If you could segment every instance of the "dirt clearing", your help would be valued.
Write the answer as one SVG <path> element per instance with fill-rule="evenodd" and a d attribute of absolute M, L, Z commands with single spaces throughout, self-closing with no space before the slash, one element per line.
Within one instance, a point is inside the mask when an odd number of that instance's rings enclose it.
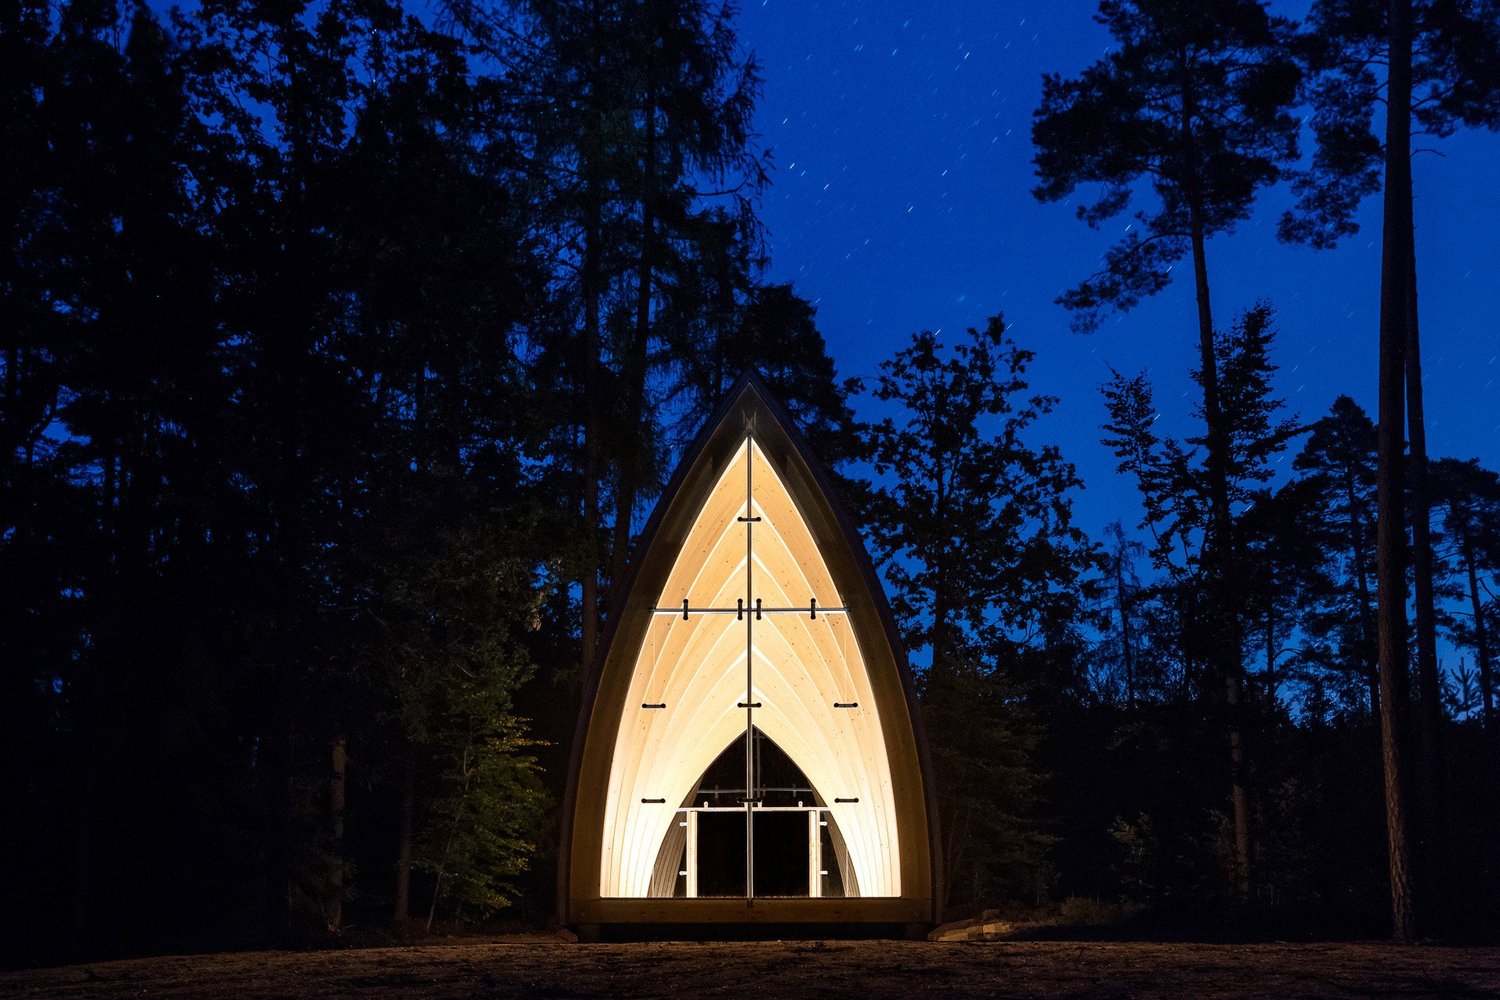
<path fill-rule="evenodd" d="M 726 943 L 573 944 L 545 939 L 314 952 L 255 952 L 139 959 L 0 974 L 0 998 L 334 998 L 564 998 L 609 996 L 644 998 L 734 997 L 878 1000 L 914 996 L 1010 998 L 1269 998 L 1500 998 L 1500 948 L 1401 947 L 1387 944 L 1161 944 L 1157 943 L 822 941 Z"/>

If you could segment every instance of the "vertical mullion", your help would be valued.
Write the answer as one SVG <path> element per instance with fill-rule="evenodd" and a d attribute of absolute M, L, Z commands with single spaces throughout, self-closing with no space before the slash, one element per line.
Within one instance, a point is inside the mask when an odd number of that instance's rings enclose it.
<path fill-rule="evenodd" d="M 698 894 L 698 861 L 697 857 L 698 837 L 698 812 L 690 808 L 686 813 L 685 861 L 686 877 L 685 894 L 686 898 L 696 898 Z"/>
<path fill-rule="evenodd" d="M 808 896 L 815 898 L 821 896 L 821 840 L 820 813 L 814 808 L 807 811 L 808 823 L 808 855 L 809 859 L 808 872 Z"/>
<path fill-rule="evenodd" d="M 745 890 L 747 902 L 754 898 L 754 845 L 753 841 L 754 799 L 753 690 L 753 558 L 753 483 L 752 474 L 753 452 L 753 437 L 746 433 L 746 503 L 745 514 L 747 563 L 746 572 L 745 622 L 746 626 L 746 722 L 745 739 L 746 761 L 746 877 Z"/>

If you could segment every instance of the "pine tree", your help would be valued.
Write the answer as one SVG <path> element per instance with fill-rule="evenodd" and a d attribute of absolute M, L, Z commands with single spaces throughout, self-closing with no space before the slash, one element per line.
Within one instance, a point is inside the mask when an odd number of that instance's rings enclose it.
<path fill-rule="evenodd" d="M 1076 313 L 1075 327 L 1092 331 L 1105 310 L 1127 310 L 1168 285 L 1172 265 L 1188 254 L 1193 263 L 1212 523 L 1206 542 L 1213 556 L 1205 613 L 1222 616 L 1216 632 L 1223 638 L 1214 655 L 1229 706 L 1238 886 L 1243 897 L 1250 889 L 1250 817 L 1244 782 L 1244 743 L 1240 719 L 1243 682 L 1242 642 L 1228 592 L 1237 576 L 1233 561 L 1230 435 L 1233 431 L 1217 368 L 1206 243 L 1247 217 L 1258 189 L 1276 182 L 1297 152 L 1298 123 L 1292 112 L 1299 74 L 1289 48 L 1291 24 L 1269 14 L 1259 0 L 1135 0 L 1103 0 L 1097 16 L 1119 46 L 1072 81 L 1048 74 L 1033 125 L 1039 200 L 1067 199 L 1084 183 L 1102 188 L 1097 202 L 1078 208 L 1078 217 L 1095 228 L 1128 208 L 1135 188 L 1148 188 L 1157 202 L 1139 211 L 1125 238 L 1106 253 L 1102 269 L 1058 300 Z"/>
<path fill-rule="evenodd" d="M 1445 802 L 1441 769 L 1443 714 L 1436 648 L 1436 606 L 1418 313 L 1411 157 L 1414 134 L 1446 137 L 1460 126 L 1500 128 L 1500 23 L 1490 5 L 1401 0 L 1387 4 L 1357 0 L 1321 0 L 1313 5 L 1303 46 L 1307 56 L 1316 150 L 1311 167 L 1295 179 L 1300 203 L 1282 217 L 1281 237 L 1326 248 L 1358 230 L 1352 216 L 1361 200 L 1379 190 L 1383 195 L 1381 326 L 1381 511 L 1387 521 L 1405 523 L 1402 497 L 1409 489 L 1418 677 L 1418 772 L 1425 850 L 1421 859 L 1433 892 L 1441 895 L 1449 875 L 1442 870 Z M 1381 665 L 1403 712 L 1406 699 L 1404 561 L 1407 557 L 1403 534 L 1393 522 L 1379 547 Z M 1415 936 L 1415 916 L 1403 875 L 1405 826 L 1400 787 L 1406 779 L 1398 775 L 1390 779 L 1393 901 L 1398 938 Z M 1406 720 L 1392 718 L 1386 728 L 1400 742 Z M 1374 118 L 1377 107 L 1384 107 L 1383 139 L 1375 135 Z M 1401 751 L 1393 745 L 1386 750 L 1390 766 L 1399 767 Z M 1408 470 L 1397 470 L 1409 434 Z M 1430 908 L 1434 916 L 1444 909 L 1436 896 Z"/>

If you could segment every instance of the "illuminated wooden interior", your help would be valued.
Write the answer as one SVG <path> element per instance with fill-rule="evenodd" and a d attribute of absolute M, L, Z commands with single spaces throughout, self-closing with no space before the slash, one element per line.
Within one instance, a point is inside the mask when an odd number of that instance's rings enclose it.
<path fill-rule="evenodd" d="M 642 536 L 623 602 L 617 604 L 589 683 L 571 767 L 559 877 L 559 917 L 580 928 L 632 923 L 715 922 L 788 922 L 929 924 L 938 918 L 933 891 L 936 857 L 931 790 L 914 691 L 881 590 L 857 535 L 838 509 L 807 448 L 757 380 L 742 381 L 684 460 Z M 720 846 L 740 814 L 743 898 L 697 894 L 694 846 L 703 830 Z M 793 801 L 775 801 L 758 789 L 753 767 L 766 743 L 783 755 L 802 782 Z M 692 798 L 710 766 L 735 747 L 743 742 L 744 790 Z M 805 829 L 804 861 L 786 852 L 753 858 L 763 819 L 766 831 Z M 835 868 L 835 893 L 820 890 L 819 868 Z M 757 871 L 798 877 L 762 880 L 783 890 L 757 890 Z"/>
<path fill-rule="evenodd" d="M 752 624 L 754 723 L 801 768 L 839 823 L 863 896 L 900 896 L 899 840 L 891 794 L 891 774 L 866 668 L 843 610 L 813 615 L 813 601 L 824 609 L 843 609 L 843 600 L 793 500 L 753 439 L 748 437 L 715 485 L 654 604 L 669 613 L 655 613 L 633 668 L 624 721 L 616 737 L 605 815 L 604 857 L 599 877 L 601 897 L 646 897 L 661 844 L 702 773 L 732 740 L 743 737 L 746 724 L 746 623 L 734 614 L 670 614 L 686 600 L 691 608 L 734 608 L 747 589 L 767 607 L 809 609 L 798 613 L 767 614 Z M 746 528 L 740 516 L 762 518 L 752 525 L 754 558 L 747 564 Z M 746 478 L 753 483 L 751 510 L 746 514 Z"/>

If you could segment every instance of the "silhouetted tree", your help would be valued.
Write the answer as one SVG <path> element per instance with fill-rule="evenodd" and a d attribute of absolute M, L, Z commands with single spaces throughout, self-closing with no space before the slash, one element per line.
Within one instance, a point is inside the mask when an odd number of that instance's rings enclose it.
<path fill-rule="evenodd" d="M 1135 561 L 1146 554 L 1145 545 L 1128 537 L 1119 521 L 1114 521 L 1106 527 L 1107 544 L 1104 550 L 1104 591 L 1107 609 L 1105 643 L 1110 648 L 1104 659 L 1107 666 L 1100 683 L 1112 696 L 1117 689 L 1127 708 L 1134 708 L 1143 686 L 1141 625 L 1139 621 L 1143 587 L 1135 568 Z"/>
<path fill-rule="evenodd" d="M 1476 459 L 1465 462 L 1443 458 L 1433 465 L 1433 498 L 1442 518 L 1442 526 L 1468 601 L 1468 621 L 1455 623 L 1454 638 L 1474 651 L 1482 720 L 1491 737 L 1496 724 L 1495 627 L 1498 607 L 1492 584 L 1500 572 L 1500 475 L 1481 467 Z"/>
<path fill-rule="evenodd" d="M 1222 495 L 1237 515 L 1255 498 L 1255 488 L 1270 478 L 1270 462 L 1295 432 L 1295 424 L 1279 415 L 1281 401 L 1272 395 L 1270 349 L 1274 333 L 1269 306 L 1260 305 L 1242 315 L 1230 330 L 1213 336 L 1210 369 L 1200 365 L 1192 374 L 1207 396 L 1210 374 L 1215 380 L 1224 435 L 1217 452 L 1208 435 L 1187 438 L 1187 445 L 1207 448 L 1201 464 L 1196 461 L 1197 449 L 1157 435 L 1151 384 L 1144 375 L 1126 377 L 1117 372 L 1103 390 L 1110 419 L 1103 442 L 1117 454 L 1119 471 L 1135 479 L 1145 510 L 1144 525 L 1153 537 L 1152 554 L 1158 568 L 1170 574 L 1186 606 L 1179 646 L 1189 681 L 1194 680 L 1190 665 L 1206 651 L 1214 684 L 1224 684 L 1221 629 L 1233 628 L 1236 669 L 1242 671 L 1243 624 L 1252 587 L 1239 576 L 1228 582 L 1216 576 L 1226 562 L 1223 546 L 1232 565 L 1242 556 L 1245 540 L 1233 526 L 1221 535 L 1218 525 L 1218 497 Z M 1248 893 L 1249 837 L 1249 802 L 1245 774 L 1236 771 L 1234 805 L 1234 882 L 1241 895 Z M 1242 689 L 1238 678 L 1227 686 L 1231 761 L 1241 769 L 1246 761 L 1239 707 Z M 1196 414 L 1207 418 L 1207 403 Z"/>
<path fill-rule="evenodd" d="M 680 392 L 689 397 L 683 414 L 689 423 L 699 423 L 720 402 L 736 378 L 745 371 L 757 371 L 815 446 L 821 461 L 832 466 L 851 457 L 859 445 L 853 440 L 852 413 L 816 320 L 816 308 L 787 284 L 756 284 L 723 326 L 675 345 L 673 366 L 680 372 Z"/>
<path fill-rule="evenodd" d="M 1379 686 L 1373 593 L 1376 453 L 1376 426 L 1349 396 L 1337 397 L 1328 415 L 1315 422 L 1292 467 L 1302 474 L 1303 489 L 1310 490 L 1309 511 L 1317 520 L 1324 584 L 1311 598 L 1302 624 L 1310 643 L 1302 658 L 1304 669 L 1331 671 L 1340 687 L 1351 676 L 1364 686 L 1372 719 L 1379 716 Z"/>
<path fill-rule="evenodd" d="M 624 576 L 638 505 L 658 489 L 666 469 L 658 384 L 665 345 L 703 335 L 706 325 L 726 325 L 750 285 L 760 235 L 752 204 L 767 176 L 749 126 L 759 83 L 757 67 L 739 50 L 731 8 L 699 0 L 535 0 L 514 4 L 447 0 L 443 8 L 516 82 L 516 104 L 523 109 L 538 217 L 557 259 L 555 311 L 537 345 L 558 354 L 548 363 L 570 383 L 579 433 L 577 479 L 580 498 L 581 661 L 591 661 L 602 610 L 600 592 Z M 602 507 L 614 507 L 606 527 Z"/>
<path fill-rule="evenodd" d="M 1250 887 L 1250 836 L 1240 704 L 1243 684 L 1242 645 L 1227 590 L 1234 579 L 1229 454 L 1232 421 L 1221 393 L 1215 353 L 1206 242 L 1246 218 L 1258 189 L 1278 180 L 1297 152 L 1298 121 L 1292 112 L 1300 73 L 1289 51 L 1291 24 L 1269 14 L 1259 0 L 1103 0 L 1096 18 L 1108 28 L 1118 47 L 1070 81 L 1048 74 L 1033 125 L 1039 199 L 1053 201 L 1070 197 L 1081 184 L 1100 185 L 1099 200 L 1078 209 L 1079 218 L 1094 227 L 1126 210 L 1136 187 L 1150 187 L 1156 203 L 1139 211 L 1124 240 L 1106 252 L 1103 268 L 1058 300 L 1075 312 L 1079 329 L 1095 329 L 1102 311 L 1129 308 L 1168 285 L 1172 264 L 1190 254 L 1194 275 L 1211 523 L 1206 543 L 1213 555 L 1204 614 L 1223 615 L 1214 657 L 1228 698 L 1238 884 L 1243 895 Z"/>
<path fill-rule="evenodd" d="M 1442 834 L 1446 807 L 1441 770 L 1443 714 L 1436 648 L 1436 609 L 1417 300 L 1417 276 L 1410 164 L 1413 134 L 1444 138 L 1463 126 L 1495 129 L 1500 123 L 1500 23 L 1489 4 L 1467 5 L 1428 0 L 1400 0 L 1391 4 L 1354 0 L 1319 0 L 1311 9 L 1303 45 L 1309 68 L 1309 95 L 1317 144 L 1312 164 L 1294 182 L 1299 204 L 1281 218 L 1281 237 L 1326 248 L 1358 230 L 1353 213 L 1366 196 L 1384 190 L 1386 230 L 1382 245 L 1382 325 L 1383 337 L 1402 337 L 1399 349 L 1393 341 L 1382 356 L 1392 367 L 1388 377 L 1404 381 L 1402 399 L 1384 382 L 1390 421 L 1405 421 L 1410 441 L 1408 484 L 1392 482 L 1383 511 L 1400 520 L 1402 488 L 1409 490 L 1416 633 L 1420 788 L 1430 880 L 1444 881 Z M 1401 426 L 1394 426 L 1381 463 L 1400 461 Z M 1393 590 L 1390 601 L 1381 601 L 1382 615 L 1404 615 L 1404 603 Z M 1398 623 L 1386 622 L 1392 655 L 1401 655 L 1401 641 L 1395 638 Z M 1382 574 L 1400 574 L 1403 555 L 1394 552 Z M 1405 666 L 1390 661 L 1396 689 L 1403 689 Z M 1407 938 L 1416 932 L 1398 915 L 1398 934 Z M 1376 134 L 1376 109 L 1384 107 L 1383 139 Z"/>
<path fill-rule="evenodd" d="M 1055 402 L 1047 396 L 1026 396 L 1025 370 L 1033 355 L 1007 338 L 1003 320 L 997 316 L 950 348 L 925 331 L 889 361 L 866 389 L 876 400 L 900 409 L 867 429 L 874 482 L 868 519 L 874 552 L 891 587 L 892 603 L 908 646 L 929 658 L 921 679 L 925 710 L 935 745 L 948 900 L 973 906 L 997 892 L 1036 894 L 1046 886 L 1016 884 L 1018 874 L 1038 870 L 1044 843 L 1034 817 L 1037 774 L 1031 759 L 1035 724 L 1020 702 L 1028 687 L 1027 661 L 1044 654 L 1049 637 L 1081 614 L 1078 582 L 1092 557 L 1081 533 L 1071 523 L 1069 494 L 1080 482 L 1055 446 L 1033 447 L 1025 437 Z"/>
<path fill-rule="evenodd" d="M 1326 564 L 1322 545 L 1323 525 L 1315 511 L 1316 493 L 1304 479 L 1275 488 L 1258 490 L 1235 526 L 1243 553 L 1241 588 L 1244 593 L 1247 648 L 1259 647 L 1262 669 L 1251 675 L 1263 696 L 1265 709 L 1276 715 L 1293 675 L 1307 608 L 1325 591 L 1325 581 L 1321 573 Z"/>

